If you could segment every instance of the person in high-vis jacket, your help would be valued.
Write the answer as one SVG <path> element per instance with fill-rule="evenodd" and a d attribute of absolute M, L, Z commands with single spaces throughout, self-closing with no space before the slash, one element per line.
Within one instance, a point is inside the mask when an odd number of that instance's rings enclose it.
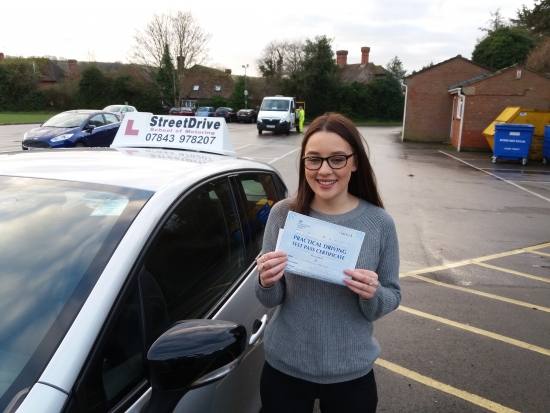
<path fill-rule="evenodd" d="M 300 105 L 298 110 L 299 112 L 299 132 L 302 133 L 303 131 L 303 125 L 305 118 L 305 113 L 302 106 Z"/>

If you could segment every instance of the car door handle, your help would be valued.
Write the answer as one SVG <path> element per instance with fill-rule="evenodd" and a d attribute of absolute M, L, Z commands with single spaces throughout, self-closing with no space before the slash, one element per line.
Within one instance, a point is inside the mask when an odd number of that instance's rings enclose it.
<path fill-rule="evenodd" d="M 268 317 L 266 313 L 262 318 L 260 321 L 260 319 L 256 319 L 253 325 L 253 333 L 250 338 L 249 343 L 250 346 L 254 346 L 258 344 L 263 333 L 267 325 Z"/>

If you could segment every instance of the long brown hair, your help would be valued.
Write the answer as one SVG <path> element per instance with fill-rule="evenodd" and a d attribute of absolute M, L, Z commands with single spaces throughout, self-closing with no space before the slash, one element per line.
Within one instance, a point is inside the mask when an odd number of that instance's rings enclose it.
<path fill-rule="evenodd" d="M 318 117 L 309 125 L 302 142 L 299 163 L 299 184 L 294 204 L 291 210 L 309 216 L 310 206 L 315 194 L 307 182 L 305 175 L 305 167 L 302 159 L 305 155 L 305 148 L 310 137 L 314 134 L 321 131 L 332 132 L 338 135 L 342 138 L 351 146 L 356 164 L 357 170 L 351 173 L 351 177 L 348 186 L 348 192 L 353 195 L 379 207 L 384 208 L 382 201 L 377 188 L 376 178 L 367 154 L 368 146 L 366 140 L 359 132 L 354 124 L 346 117 L 337 113 L 326 113 Z"/>

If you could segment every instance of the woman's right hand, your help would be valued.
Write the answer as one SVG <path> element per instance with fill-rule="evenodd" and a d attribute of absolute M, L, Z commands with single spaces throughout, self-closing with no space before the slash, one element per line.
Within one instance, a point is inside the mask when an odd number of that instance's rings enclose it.
<path fill-rule="evenodd" d="M 265 288 L 269 288 L 272 286 L 283 276 L 287 261 L 287 254 L 282 251 L 274 251 L 276 252 L 271 252 L 261 255 L 257 260 L 257 264 L 260 277 L 260 284 Z"/>

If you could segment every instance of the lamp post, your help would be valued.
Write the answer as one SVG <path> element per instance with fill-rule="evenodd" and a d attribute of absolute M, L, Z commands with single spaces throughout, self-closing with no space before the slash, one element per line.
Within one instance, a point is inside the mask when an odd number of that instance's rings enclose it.
<path fill-rule="evenodd" d="M 245 88 L 244 92 L 245 102 L 245 109 L 247 109 L 247 98 L 248 92 L 247 88 L 246 75 L 246 69 L 248 68 L 249 64 L 245 64 L 247 65 L 242 65 L 242 66 L 245 70 L 245 77 L 244 75 L 245 83 Z"/>

